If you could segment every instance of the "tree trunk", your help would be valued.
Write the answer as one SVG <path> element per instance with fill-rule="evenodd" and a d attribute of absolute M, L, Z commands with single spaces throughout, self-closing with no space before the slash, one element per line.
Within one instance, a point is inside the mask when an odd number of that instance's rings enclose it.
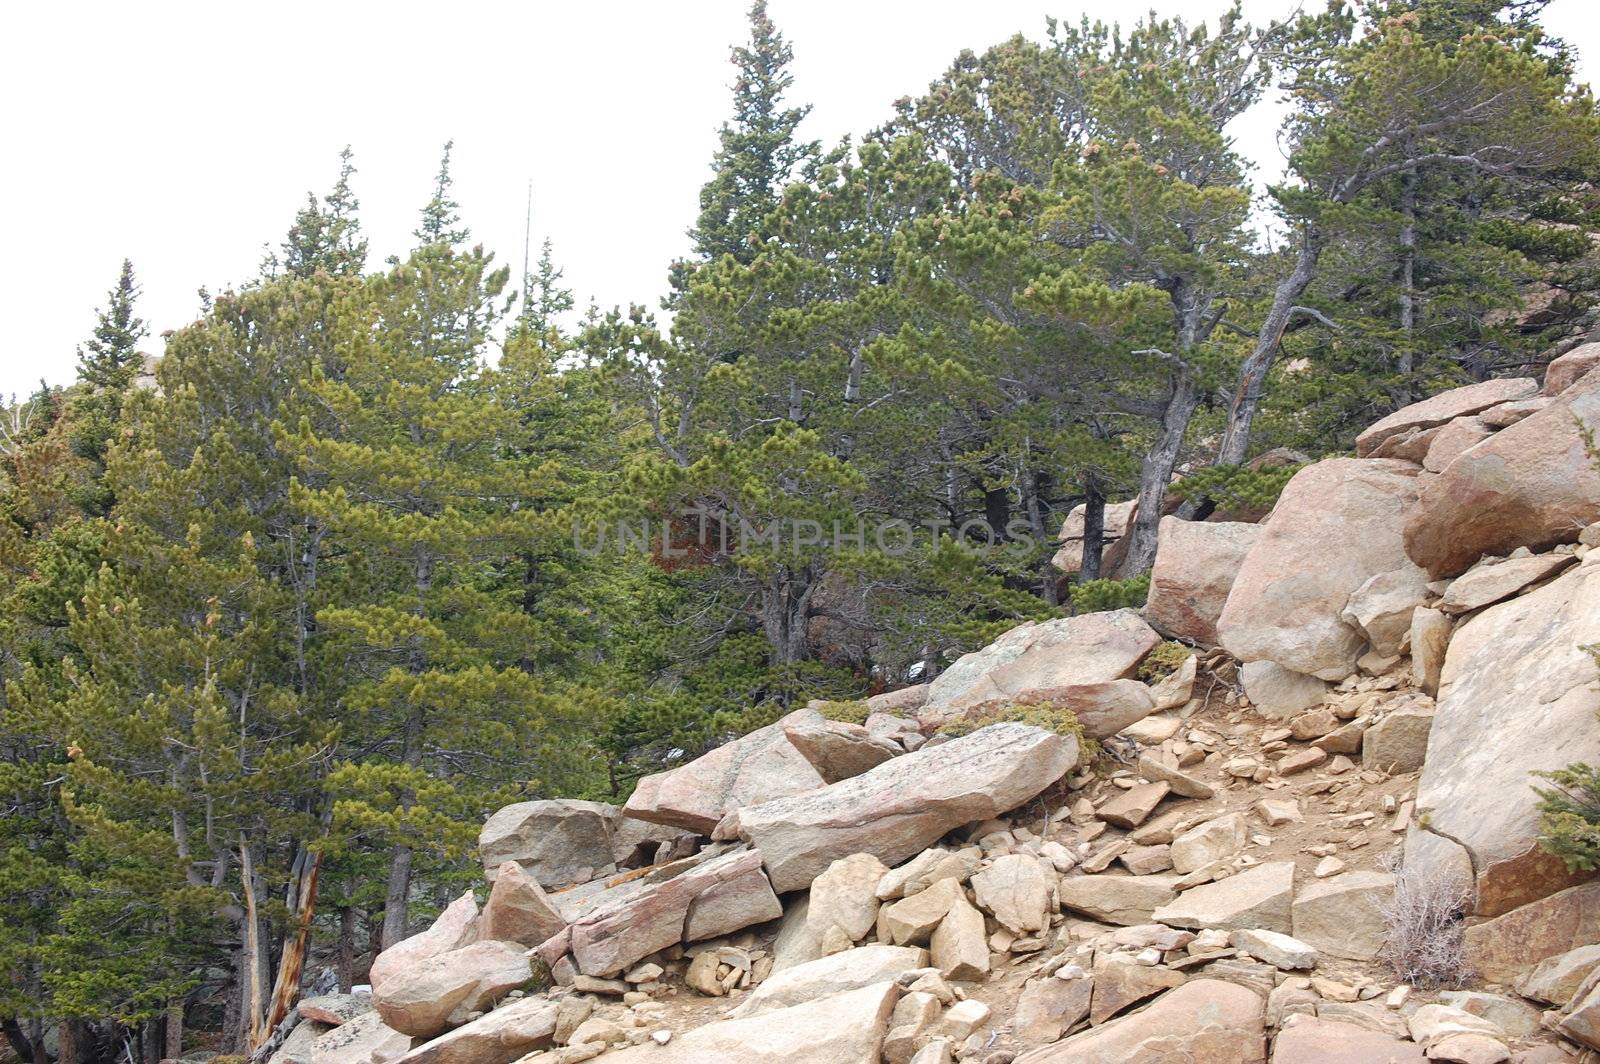
<path fill-rule="evenodd" d="M 84 1026 L 81 1020 L 69 1019 L 61 1022 L 58 1027 L 58 1064 L 86 1064 L 86 1044 Z"/>
<path fill-rule="evenodd" d="M 1131 538 L 1126 555 L 1125 570 L 1133 574 L 1143 573 L 1152 567 L 1158 545 L 1158 532 L 1167 490 L 1180 453 L 1188 427 L 1199 402 L 1199 393 L 1189 367 L 1185 364 L 1173 372 L 1171 390 L 1163 415 L 1159 434 L 1143 458 L 1135 518 L 1127 533 Z"/>
<path fill-rule="evenodd" d="M 1046 528 L 1044 506 L 1041 497 L 1041 486 L 1047 482 L 1044 474 L 1034 471 L 1024 476 L 1023 485 L 1024 496 L 1023 501 L 1031 535 L 1036 545 L 1050 542 L 1051 531 Z M 1060 574 L 1053 564 L 1054 551 L 1047 551 L 1042 558 L 1040 576 L 1040 593 L 1046 604 L 1053 608 L 1060 605 Z"/>
<path fill-rule="evenodd" d="M 0 1021 L 0 1030 L 20 1061 L 33 1061 L 35 1052 L 34 1046 L 16 1019 L 8 1017 Z"/>
<path fill-rule="evenodd" d="M 1227 422 L 1215 465 L 1241 465 L 1247 453 L 1253 419 L 1260 404 L 1262 387 L 1280 349 L 1283 335 L 1297 302 L 1313 280 L 1323 244 L 1320 228 L 1312 222 L 1302 228 L 1300 247 L 1291 273 L 1276 286 L 1273 301 L 1259 332 L 1253 349 L 1241 367 L 1236 389 L 1229 406 Z"/>
<path fill-rule="evenodd" d="M 357 928 L 357 913 L 353 907 L 347 905 L 338 909 L 339 925 L 336 956 L 336 969 L 338 980 L 338 989 L 340 993 L 350 993 L 354 982 L 355 954 L 355 940 Z"/>
<path fill-rule="evenodd" d="M 1084 521 L 1079 581 L 1086 582 L 1101 578 L 1104 541 L 1105 494 L 1097 475 L 1091 474 L 1085 479 Z"/>
<path fill-rule="evenodd" d="M 261 1025 L 264 1014 L 264 981 L 262 977 L 262 962 L 253 857 L 250 846 L 240 837 L 241 881 L 245 905 L 244 917 L 243 984 L 241 988 L 243 1003 L 241 1027 L 247 1052 L 259 1045 L 262 1037 Z"/>
<path fill-rule="evenodd" d="M 404 843 L 395 845 L 391 850 L 390 866 L 386 889 L 384 916 L 380 941 L 382 948 L 388 949 L 407 937 L 408 923 L 408 905 L 413 857 L 412 848 Z"/>
<path fill-rule="evenodd" d="M 264 1035 L 269 1037 L 283 1021 L 298 999 L 303 965 L 309 943 L 316 903 L 322 857 L 320 852 L 313 857 L 303 850 L 298 863 L 300 870 L 294 888 L 295 897 L 291 901 L 291 910 L 297 913 L 291 936 L 285 941 L 280 959 L 278 972 L 264 1025 Z"/>
<path fill-rule="evenodd" d="M 789 665 L 805 660 L 808 656 L 807 633 L 810 600 L 818 582 L 807 566 L 799 569 L 780 564 L 769 578 L 763 596 L 762 623 L 771 648 L 769 661 L 774 665 Z"/>
<path fill-rule="evenodd" d="M 176 1060 L 183 1056 L 183 1042 L 185 1027 L 185 1002 L 181 999 L 175 999 L 169 1005 L 166 1018 L 165 1045 L 164 1056 Z"/>
<path fill-rule="evenodd" d="M 1416 314 L 1415 276 L 1417 260 L 1416 195 L 1417 176 L 1414 171 L 1402 175 L 1401 200 L 1401 212 L 1404 219 L 1400 234 L 1401 262 L 1399 304 L 1399 326 L 1402 333 L 1402 346 L 1396 361 L 1396 371 L 1401 378 L 1393 397 L 1396 408 L 1411 403 L 1413 394 L 1411 376 L 1414 371 L 1414 353 Z"/>

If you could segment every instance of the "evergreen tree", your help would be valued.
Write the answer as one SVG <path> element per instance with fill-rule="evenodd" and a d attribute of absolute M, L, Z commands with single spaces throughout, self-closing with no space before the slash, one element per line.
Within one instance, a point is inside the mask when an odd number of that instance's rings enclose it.
<path fill-rule="evenodd" d="M 1393 14 L 1379 7 L 1364 26 L 1341 4 L 1318 16 L 1302 16 L 1285 59 L 1294 108 L 1285 125 L 1292 151 L 1289 181 L 1271 191 L 1291 230 L 1290 250 L 1233 387 L 1217 460 L 1219 464 L 1241 464 L 1248 451 L 1252 427 L 1285 335 L 1298 320 L 1327 315 L 1300 302 L 1317 277 L 1340 220 L 1368 204 L 1391 179 L 1422 181 L 1438 174 L 1493 178 L 1512 183 L 1592 170 L 1598 142 L 1591 99 L 1572 81 L 1565 61 L 1542 51 L 1542 35 L 1513 12 L 1513 20 L 1450 38 L 1427 31 L 1425 18 L 1454 18 L 1450 5 L 1425 4 Z M 1415 281 L 1401 290 L 1410 297 Z"/>
<path fill-rule="evenodd" d="M 73 494 L 75 503 L 88 514 L 103 515 L 111 507 L 112 497 L 103 480 L 107 451 L 116 433 L 124 395 L 132 387 L 142 367 L 142 355 L 137 346 L 147 333 L 145 322 L 134 314 L 139 290 L 131 261 L 125 259 L 116 285 L 108 293 L 106 307 L 98 312 L 98 320 L 91 338 L 79 352 L 78 373 L 80 384 L 71 401 L 72 445 L 74 452 L 91 464 L 92 472 Z"/>
<path fill-rule="evenodd" d="M 421 211 L 421 221 L 414 233 L 420 247 L 442 246 L 451 247 L 465 243 L 471 234 L 461 223 L 458 204 L 452 197 L 453 180 L 450 173 L 450 164 L 454 141 L 447 141 L 443 149 L 432 195 Z"/>
<path fill-rule="evenodd" d="M 751 35 L 749 43 L 732 49 L 732 60 L 738 74 L 733 85 L 734 116 L 719 132 L 719 145 L 712 162 L 714 176 L 700 191 L 700 215 L 690 233 L 698 259 L 713 260 L 727 254 L 747 264 L 755 255 L 753 242 L 766 238 L 765 223 L 790 179 L 819 152 L 816 142 L 797 143 L 794 136 L 810 107 L 784 107 L 784 98 L 794 80 L 787 69 L 793 58 L 792 50 L 768 15 L 766 0 L 755 0 L 748 14 Z"/>
<path fill-rule="evenodd" d="M 334 188 L 319 202 L 315 194 L 307 193 L 307 205 L 298 213 L 282 247 L 283 269 L 292 277 L 307 278 L 320 269 L 336 276 L 357 276 L 365 266 L 368 244 L 362 235 L 358 215 L 359 203 L 351 186 L 351 178 L 355 172 L 352 149 L 347 145 L 340 154 L 340 173 Z"/>

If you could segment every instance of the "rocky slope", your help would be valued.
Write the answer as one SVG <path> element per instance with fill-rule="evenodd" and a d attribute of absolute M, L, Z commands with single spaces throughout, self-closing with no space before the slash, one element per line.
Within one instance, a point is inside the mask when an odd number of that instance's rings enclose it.
<path fill-rule="evenodd" d="M 595 1058 L 618 1064 L 878 1064 L 1126 1062 L 1562 1062 L 1600 1051 L 1600 884 L 1540 852 L 1530 772 L 1600 758 L 1600 672 L 1583 647 L 1600 641 L 1600 486 L 1581 429 L 1600 427 L 1600 343 L 1553 362 L 1544 380 L 1493 381 L 1445 393 L 1392 414 L 1362 434 L 1357 453 L 1302 469 L 1262 523 L 1163 521 L 1148 607 L 1024 625 L 955 664 L 929 685 L 872 699 L 864 724 L 838 722 L 812 706 L 641 784 L 625 808 L 573 801 L 522 802 L 490 817 L 480 841 L 488 889 L 456 900 L 431 927 L 374 960 L 370 994 L 302 1001 L 278 1064 L 559 1064 Z M 1042 727 L 1071 709 L 1082 731 Z"/>

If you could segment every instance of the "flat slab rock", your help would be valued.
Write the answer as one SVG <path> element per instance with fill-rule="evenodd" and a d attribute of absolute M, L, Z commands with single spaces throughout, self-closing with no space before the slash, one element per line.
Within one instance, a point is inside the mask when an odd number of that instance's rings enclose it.
<path fill-rule="evenodd" d="M 617 975 L 652 953 L 679 943 L 716 937 L 782 916 L 784 912 L 762 868 L 762 854 L 753 851 L 739 850 L 715 856 L 675 876 L 580 917 L 566 933 L 573 959 L 581 974 L 600 978 Z"/>
<path fill-rule="evenodd" d="M 1422 1047 L 1411 1041 L 1355 1024 L 1322 1019 L 1304 1014 L 1295 1014 L 1288 1017 L 1274 1041 L 1272 1064 L 1416 1064 L 1425 1064 L 1427 1059 Z"/>
<path fill-rule="evenodd" d="M 1410 429 L 1424 429 L 1445 424 L 1457 418 L 1475 414 L 1505 402 L 1532 398 L 1538 393 L 1538 383 L 1531 378 L 1508 378 L 1490 380 L 1449 390 L 1399 409 L 1365 429 L 1357 438 L 1356 449 L 1358 457 L 1367 457 L 1388 438 Z"/>
<path fill-rule="evenodd" d="M 1575 761 L 1600 761 L 1600 688 L 1595 687 L 1595 663 L 1581 648 L 1600 640 L 1600 565 L 1582 564 L 1529 593 L 1484 609 L 1456 628 L 1447 651 L 1417 794 L 1417 813 L 1427 815 L 1427 829 L 1466 848 L 1478 875 L 1478 898 L 1505 892 L 1507 879 L 1528 879 L 1529 863 L 1513 861 L 1537 845 L 1539 797 L 1529 785 L 1530 772 L 1557 769 Z M 1433 846 L 1426 855 L 1408 842 L 1407 865 L 1447 851 Z M 1537 898 L 1535 884 L 1522 883 L 1516 892 Z M 1549 888 L 1565 885 L 1546 872 Z"/>
<path fill-rule="evenodd" d="M 1006 723 L 987 726 L 969 735 L 896 758 L 857 777 L 804 794 L 779 799 L 743 809 L 738 816 L 739 835 L 761 852 L 774 889 L 780 893 L 805 888 L 835 860 L 856 853 L 869 853 L 891 867 L 916 854 L 956 827 L 1000 816 L 1031 799 L 1075 767 L 1080 756 L 1077 739 L 1022 724 Z"/>
<path fill-rule="evenodd" d="M 1033 1049 L 1015 1058 L 1015 1064 L 1235 1064 L 1263 1064 L 1267 1060 L 1263 996 L 1239 984 L 1212 979 L 1193 979 L 1162 996 L 1144 1010 L 1048 1046 Z"/>
<path fill-rule="evenodd" d="M 896 981 L 906 972 L 926 968 L 929 961 L 928 951 L 919 947 L 868 944 L 776 972 L 754 990 L 729 1015 L 735 1018 L 759 1015 L 791 1007 L 835 994 L 858 989 L 885 981 Z"/>
<path fill-rule="evenodd" d="M 714 749 L 686 765 L 642 778 L 624 808 L 626 816 L 709 835 L 724 816 L 740 808 L 825 786 L 825 778 L 786 734 L 791 725 L 816 726 L 826 719 L 813 709 L 801 709 L 773 723 Z"/>
<path fill-rule="evenodd" d="M 879 1064 L 882 1046 L 900 990 L 894 982 L 887 981 L 754 1016 L 719 1021 L 677 1035 L 664 1046 L 650 1044 L 614 1051 L 604 1056 L 607 1064 L 798 1064 Z"/>
<path fill-rule="evenodd" d="M 1151 919 L 1155 922 L 1183 928 L 1238 930 L 1261 929 L 1293 935 L 1291 909 L 1295 868 L 1294 861 L 1261 864 L 1218 881 L 1201 885 L 1184 892 L 1172 902 L 1156 910 Z"/>
<path fill-rule="evenodd" d="M 937 725 L 954 719 L 981 714 L 985 707 L 1021 702 L 1045 701 L 1047 692 L 1058 698 L 1073 698 L 1075 688 L 1087 688 L 1096 699 L 1114 693 L 1126 698 L 1127 692 L 1115 687 L 1102 692 L 1096 688 L 1131 677 L 1139 664 L 1161 638 L 1132 608 L 1022 624 L 1004 633 L 990 645 L 960 658 L 930 684 L 928 700 L 917 715 L 927 725 Z M 1122 720 L 1110 734 L 1138 718 Z M 1143 712 L 1154 710 L 1153 696 Z"/>
<path fill-rule="evenodd" d="M 398 1059 L 397 1064 L 510 1064 L 521 1056 L 552 1045 L 561 1002 L 542 997 L 529 997 L 493 1009 L 478 1019 L 419 1046 Z"/>

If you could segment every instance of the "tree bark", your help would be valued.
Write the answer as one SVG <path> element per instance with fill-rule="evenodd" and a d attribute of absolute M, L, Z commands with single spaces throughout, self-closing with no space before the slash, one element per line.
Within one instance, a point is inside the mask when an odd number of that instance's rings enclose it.
<path fill-rule="evenodd" d="M 762 624 L 770 646 L 770 662 L 774 665 L 787 665 L 806 660 L 808 656 L 807 630 L 810 613 L 810 601 L 817 585 L 817 579 L 808 566 L 797 568 L 780 564 L 769 577 L 763 596 Z"/>
<path fill-rule="evenodd" d="M 16 1019 L 8 1017 L 0 1021 L 0 1030 L 20 1061 L 30 1061 L 34 1060 L 34 1047 Z"/>
<path fill-rule="evenodd" d="M 264 1013 L 264 989 L 261 971 L 261 953 L 253 855 L 250 846 L 240 837 L 241 881 L 245 904 L 244 951 L 243 959 L 244 983 L 241 989 L 244 1004 L 241 1026 L 247 1051 L 255 1048 L 261 1040 L 261 1025 Z"/>
<path fill-rule="evenodd" d="M 349 993 L 354 983 L 355 953 L 355 939 L 357 927 L 357 914 L 354 908 L 348 905 L 338 909 L 339 926 L 335 961 L 339 993 Z"/>
<path fill-rule="evenodd" d="M 1104 540 L 1104 517 L 1106 501 L 1103 486 L 1096 475 L 1090 474 L 1085 481 L 1084 522 L 1079 580 L 1084 582 L 1101 579 Z"/>
<path fill-rule="evenodd" d="M 169 1004 L 166 1019 L 165 1042 L 164 1055 L 168 1058 L 175 1060 L 183 1056 L 183 1042 L 185 1027 L 185 1002 L 181 999 L 176 999 Z"/>
<path fill-rule="evenodd" d="M 1173 370 L 1170 394 L 1156 439 L 1142 460 L 1136 513 L 1127 534 L 1131 537 L 1124 565 L 1126 573 L 1142 574 L 1152 567 L 1157 549 L 1159 525 L 1165 505 L 1165 496 L 1180 454 L 1188 426 L 1199 403 L 1199 393 L 1191 370 L 1186 363 Z"/>
<path fill-rule="evenodd" d="M 1302 228 L 1300 245 L 1293 269 L 1276 287 L 1273 300 L 1251 353 L 1241 367 L 1235 391 L 1229 406 L 1227 421 L 1215 465 L 1241 465 L 1247 453 L 1253 419 L 1259 407 L 1263 385 L 1280 349 L 1283 335 L 1298 301 L 1313 280 L 1324 242 L 1320 227 L 1309 222 Z"/>
<path fill-rule="evenodd" d="M 1411 376 L 1414 371 L 1414 350 L 1416 315 L 1417 216 L 1416 201 L 1417 176 L 1414 171 L 1402 175 L 1401 198 L 1402 226 L 1399 239 L 1401 255 L 1399 306 L 1399 326 L 1402 333 L 1402 346 L 1396 361 L 1396 371 L 1401 378 L 1393 398 L 1397 408 L 1411 402 L 1413 394 Z"/>

